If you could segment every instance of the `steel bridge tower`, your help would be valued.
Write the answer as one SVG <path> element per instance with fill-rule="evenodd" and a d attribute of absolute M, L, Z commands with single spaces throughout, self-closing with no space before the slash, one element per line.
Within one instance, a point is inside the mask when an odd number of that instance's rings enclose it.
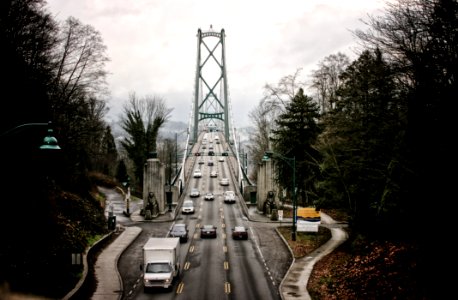
<path fill-rule="evenodd" d="M 225 32 L 223 28 L 220 32 L 215 32 L 210 24 L 210 29 L 207 31 L 198 30 L 197 36 L 198 40 L 197 47 L 197 63 L 196 67 L 192 125 L 192 135 L 191 139 L 196 143 L 200 131 L 207 129 L 213 129 L 224 132 L 226 142 L 230 140 L 229 112 L 228 101 L 228 91 L 225 52 Z"/>

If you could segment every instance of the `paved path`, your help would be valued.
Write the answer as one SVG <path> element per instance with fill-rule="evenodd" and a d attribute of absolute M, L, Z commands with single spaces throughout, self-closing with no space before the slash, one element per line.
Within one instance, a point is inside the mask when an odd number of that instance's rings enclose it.
<path fill-rule="evenodd" d="M 283 300 L 312 300 L 307 290 L 307 284 L 315 263 L 326 255 L 330 253 L 348 238 L 347 232 L 340 228 L 335 228 L 331 226 L 330 229 L 333 237 L 326 243 L 308 255 L 294 260 L 288 272 L 280 286 L 281 296 Z M 321 221 L 325 224 L 335 224 L 336 222 L 330 217 L 321 211 Z"/>
<path fill-rule="evenodd" d="M 118 238 L 105 249 L 99 256 L 95 265 L 95 274 L 96 278 L 104 278 L 108 280 L 98 280 L 97 288 L 91 299 L 96 300 L 106 300 L 121 299 L 122 295 L 122 287 L 123 289 L 122 279 L 117 269 L 118 259 L 123 252 L 140 233 L 142 228 L 135 227 L 125 227 L 125 228 Z"/>

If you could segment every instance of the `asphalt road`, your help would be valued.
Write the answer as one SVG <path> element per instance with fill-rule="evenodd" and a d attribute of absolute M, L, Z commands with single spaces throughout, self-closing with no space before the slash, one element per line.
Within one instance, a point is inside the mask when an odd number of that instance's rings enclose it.
<path fill-rule="evenodd" d="M 200 179 L 201 183 L 191 183 L 190 186 L 205 187 L 216 193 L 215 201 L 205 201 L 202 196 L 194 200 L 199 210 L 195 215 L 178 215 L 175 221 L 181 223 L 187 223 L 190 229 L 190 241 L 181 247 L 183 264 L 188 260 L 194 267 L 200 266 L 188 272 L 187 278 L 201 278 L 205 283 L 196 284 L 199 280 L 188 281 L 186 287 L 188 292 L 210 299 L 211 293 L 203 293 L 201 289 L 218 286 L 213 280 L 217 278 L 224 278 L 226 272 L 217 276 L 208 272 L 209 268 L 214 268 L 219 262 L 213 261 L 208 257 L 209 253 L 221 251 L 222 247 L 222 240 L 212 241 L 195 239 L 200 252 L 189 254 L 189 249 L 193 236 L 199 232 L 195 227 L 205 223 L 217 223 L 219 235 L 229 233 L 229 228 L 242 223 L 249 229 L 250 241 L 233 241 L 228 238 L 227 243 L 228 252 L 225 259 L 230 260 L 232 269 L 230 275 L 226 280 L 232 282 L 231 299 L 241 299 L 251 292 L 249 287 L 260 284 L 266 299 L 281 299 L 279 292 L 279 286 L 291 264 L 292 258 L 289 250 L 275 230 L 278 224 L 257 222 L 252 222 L 242 215 L 239 204 L 223 204 L 222 191 L 232 187 L 222 188 L 217 183 L 217 179 L 211 184 Z M 141 281 L 142 273 L 139 267 L 142 261 L 142 247 L 150 236 L 165 237 L 174 222 L 133 222 L 128 218 L 120 217 L 117 221 L 124 226 L 137 226 L 142 228 L 141 234 L 126 250 L 121 256 L 118 263 L 118 267 L 123 283 L 123 299 L 150 299 L 152 295 L 143 293 L 143 285 Z M 115 190 L 103 190 L 118 211 L 123 203 L 123 197 Z M 152 293 L 155 299 L 186 299 L 185 296 L 167 292 L 156 291 Z M 251 266 L 250 272 L 241 272 L 247 268 L 247 264 Z M 220 169 L 221 175 L 229 171 Z M 220 279 L 218 284 L 225 284 Z M 221 224 L 227 227 L 224 231 Z M 221 291 L 227 287 L 220 287 Z M 116 216 L 121 212 L 116 211 Z M 242 287 L 235 290 L 236 286 Z M 136 203 L 130 203 L 135 207 Z M 177 288 L 178 283 L 173 287 Z"/>

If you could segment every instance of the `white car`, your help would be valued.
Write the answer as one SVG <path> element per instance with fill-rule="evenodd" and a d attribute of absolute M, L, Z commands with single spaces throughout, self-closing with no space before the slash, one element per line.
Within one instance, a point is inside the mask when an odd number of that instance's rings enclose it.
<path fill-rule="evenodd" d="M 185 214 L 193 214 L 195 212 L 194 205 L 192 200 L 185 200 L 183 203 L 182 209 L 182 213 Z"/>
<path fill-rule="evenodd" d="M 216 178 L 218 174 L 217 171 L 213 170 L 210 172 L 210 177 L 212 178 Z"/>
<path fill-rule="evenodd" d="M 204 199 L 205 200 L 211 201 L 214 200 L 214 194 L 211 192 L 209 192 L 205 194 Z"/>
<path fill-rule="evenodd" d="M 220 185 L 223 186 L 228 186 L 229 184 L 229 179 L 227 178 L 222 178 L 220 181 Z"/>
<path fill-rule="evenodd" d="M 196 169 L 194 172 L 193 177 L 196 178 L 200 178 L 202 177 L 202 173 L 200 169 Z"/>
<path fill-rule="evenodd" d="M 224 193 L 224 202 L 227 203 L 231 203 L 231 204 L 235 203 L 235 192 L 233 191 L 227 191 L 225 192 Z"/>
<path fill-rule="evenodd" d="M 223 158 L 222 156 L 218 158 L 219 163 L 220 162 L 224 162 L 225 161 L 224 156 Z"/>
<path fill-rule="evenodd" d="M 190 197 L 199 197 L 200 195 L 200 193 L 198 189 L 196 188 L 192 188 L 190 193 Z"/>

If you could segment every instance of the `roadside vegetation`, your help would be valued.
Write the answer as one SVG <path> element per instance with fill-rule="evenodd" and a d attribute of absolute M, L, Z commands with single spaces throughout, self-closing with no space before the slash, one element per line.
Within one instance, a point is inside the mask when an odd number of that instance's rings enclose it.
<path fill-rule="evenodd" d="M 307 284 L 307 289 L 312 299 L 328 300 L 355 299 L 427 299 L 424 296 L 426 292 L 417 275 L 419 254 L 417 245 L 411 241 L 399 240 L 382 240 L 378 239 L 372 240 L 354 233 L 348 228 L 344 228 L 349 234 L 349 238 L 335 250 L 320 260 L 315 264 Z M 291 238 L 291 226 L 279 227 L 279 231 L 288 243 L 296 259 L 304 257 L 317 249 L 331 238 L 330 229 L 320 226 L 318 233 L 298 233 L 295 242 Z M 346 223 L 349 219 L 345 212 L 338 210 L 324 210 L 324 212 L 340 223 Z"/>

